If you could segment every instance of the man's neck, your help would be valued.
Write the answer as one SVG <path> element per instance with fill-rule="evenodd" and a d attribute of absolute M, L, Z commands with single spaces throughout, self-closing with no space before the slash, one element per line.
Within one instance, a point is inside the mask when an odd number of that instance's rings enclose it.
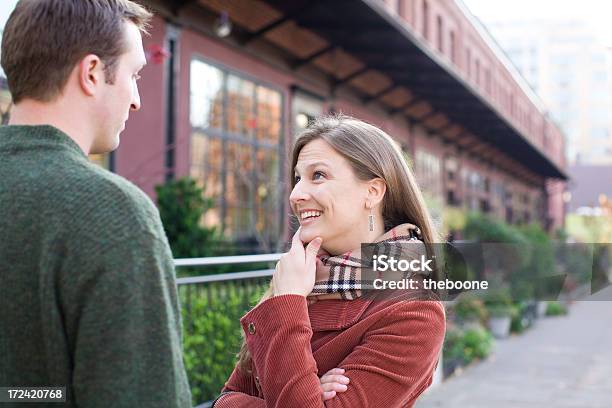
<path fill-rule="evenodd" d="M 86 121 L 79 120 L 75 120 L 74 110 L 67 106 L 64 106 L 61 101 L 50 103 L 45 103 L 32 100 L 24 100 L 15 105 L 11 109 L 9 125 L 28 125 L 32 126 L 41 125 L 49 125 L 58 129 L 63 132 L 76 142 L 84 153 L 88 155 L 90 151 L 92 142 L 87 136 Z"/>

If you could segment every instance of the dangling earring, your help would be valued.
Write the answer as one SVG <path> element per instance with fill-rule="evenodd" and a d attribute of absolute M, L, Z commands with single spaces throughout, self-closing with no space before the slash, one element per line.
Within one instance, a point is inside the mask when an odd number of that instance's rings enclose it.
<path fill-rule="evenodd" d="M 370 213 L 368 217 L 369 223 L 369 230 L 370 232 L 374 231 L 374 217 L 372 213 L 372 209 L 370 207 Z"/>

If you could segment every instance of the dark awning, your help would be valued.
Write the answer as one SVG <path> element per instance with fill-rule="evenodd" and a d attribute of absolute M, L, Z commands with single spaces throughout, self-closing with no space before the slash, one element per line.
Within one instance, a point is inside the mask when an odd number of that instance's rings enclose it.
<path fill-rule="evenodd" d="M 389 76 L 395 85 L 408 87 L 414 94 L 485 142 L 489 143 L 534 172 L 546 177 L 567 179 L 566 174 L 537 147 L 533 144 L 488 101 L 484 98 L 445 61 L 431 51 L 405 27 L 384 9 L 384 4 L 375 0 L 326 1 L 308 0 L 263 0 L 302 27 L 311 30 L 329 42 L 330 46 L 340 47 L 366 64 L 368 68 L 377 70 Z"/>

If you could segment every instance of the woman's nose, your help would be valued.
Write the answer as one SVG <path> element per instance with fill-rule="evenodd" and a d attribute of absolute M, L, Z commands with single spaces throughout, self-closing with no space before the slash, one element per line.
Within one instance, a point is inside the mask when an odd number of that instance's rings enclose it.
<path fill-rule="evenodd" d="M 294 187 L 291 193 L 289 198 L 291 203 L 296 204 L 301 201 L 307 200 L 310 197 L 308 193 L 302 184 L 298 182 Z"/>

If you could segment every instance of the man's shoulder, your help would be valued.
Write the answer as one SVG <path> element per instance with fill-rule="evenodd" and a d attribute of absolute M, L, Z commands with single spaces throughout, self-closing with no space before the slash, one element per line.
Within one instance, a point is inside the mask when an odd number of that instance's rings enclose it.
<path fill-rule="evenodd" d="M 92 164 L 88 166 L 82 174 L 83 181 L 88 181 L 85 193 L 96 196 L 106 204 L 112 206 L 116 209 L 121 206 L 132 207 L 133 205 L 150 207 L 154 205 L 145 193 L 133 183 L 121 176 Z M 109 195 L 108 199 L 99 196 L 99 194 Z"/>
<path fill-rule="evenodd" d="M 149 197 L 133 183 L 118 175 L 92 164 L 83 164 L 79 172 L 72 176 L 72 183 L 65 186 L 66 190 L 63 196 L 63 201 L 69 205 L 79 222 L 89 224 L 87 230 L 93 230 L 104 235 L 108 234 L 120 239 L 125 235 L 136 233 L 150 233 L 157 236 L 161 234 L 161 225 L 157 209 Z"/>

